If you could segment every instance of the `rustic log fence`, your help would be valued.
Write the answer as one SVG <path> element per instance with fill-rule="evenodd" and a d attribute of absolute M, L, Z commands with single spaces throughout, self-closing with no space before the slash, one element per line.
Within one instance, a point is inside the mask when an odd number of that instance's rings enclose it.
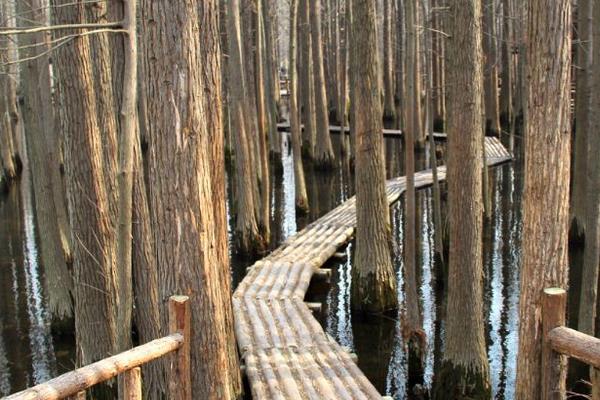
<path fill-rule="evenodd" d="M 119 375 L 123 375 L 121 390 L 126 400 L 140 400 L 142 396 L 142 383 L 140 366 L 172 353 L 174 354 L 169 375 L 169 398 L 176 399 L 191 400 L 190 357 L 190 316 L 189 299 L 185 296 L 172 296 L 169 300 L 169 324 L 170 334 L 147 343 L 64 374 L 48 381 L 9 396 L 5 400 L 48 400 L 71 399 L 85 399 L 85 391 L 93 386 L 111 379 Z"/>
<path fill-rule="evenodd" d="M 593 367 L 596 371 L 600 370 L 600 339 L 569 328 L 565 326 L 566 304 L 566 290 L 559 288 L 548 288 L 544 290 L 542 301 L 542 366 L 542 399 L 566 399 L 566 383 L 567 357 L 574 358 Z M 592 389 L 592 400 L 600 400 L 597 388 Z"/>

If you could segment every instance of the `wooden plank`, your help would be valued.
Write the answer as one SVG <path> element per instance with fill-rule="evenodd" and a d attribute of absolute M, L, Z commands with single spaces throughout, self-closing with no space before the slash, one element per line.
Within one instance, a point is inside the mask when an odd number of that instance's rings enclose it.
<path fill-rule="evenodd" d="M 172 296 L 169 300 L 169 331 L 176 332 L 183 337 L 183 341 L 175 356 L 175 360 L 169 373 L 169 390 L 170 398 L 174 399 L 191 400 L 192 396 L 191 391 L 190 347 L 191 337 L 191 318 L 189 300 L 188 296 Z"/>

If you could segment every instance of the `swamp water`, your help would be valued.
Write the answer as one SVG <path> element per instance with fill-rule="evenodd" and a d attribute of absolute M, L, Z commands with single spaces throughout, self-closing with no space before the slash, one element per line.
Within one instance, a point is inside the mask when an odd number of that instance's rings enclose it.
<path fill-rule="evenodd" d="M 311 284 L 307 300 L 323 302 L 323 311 L 315 315 L 328 334 L 358 355 L 358 365 L 380 392 L 398 399 L 419 398 L 431 385 L 434 371 L 441 358 L 444 344 L 444 321 L 455 316 L 445 316 L 444 293 L 438 266 L 434 264 L 432 201 L 431 189 L 417 190 L 417 282 L 426 343 L 423 374 L 416 375 L 408 366 L 407 354 L 401 333 L 400 317 L 402 310 L 392 315 L 376 315 L 365 318 L 352 315 L 350 307 L 350 289 L 354 250 L 353 241 L 339 251 L 347 252 L 347 261 L 330 262 L 326 265 L 333 270 L 330 284 Z M 25 169 L 19 183 L 13 186 L 7 197 L 0 198 L 0 397 L 43 381 L 73 368 L 74 352 L 73 337 L 52 337 L 46 311 L 43 278 L 43 268 L 38 259 L 30 173 Z M 517 158 L 514 162 L 490 169 L 491 216 L 484 226 L 485 320 L 492 389 L 495 399 L 513 399 L 518 339 L 518 311 L 521 223 L 522 161 Z M 276 247 L 286 239 L 354 194 L 354 177 L 342 168 L 329 173 L 315 172 L 305 165 L 310 211 L 308 216 L 296 217 L 294 198 L 294 176 L 289 135 L 283 135 L 282 152 L 283 171 L 272 174 L 271 214 L 272 248 Z M 402 253 L 403 199 L 391 207 L 391 225 L 393 237 L 393 260 L 398 280 L 398 296 L 401 306 L 404 302 Z M 401 140 L 385 138 L 387 178 L 403 174 L 403 158 Z M 232 253 L 231 273 L 234 287 L 240 282 L 252 261 L 242 259 Z M 416 171 L 428 168 L 427 152 L 418 152 L 416 158 Z M 339 149 L 339 135 L 332 135 L 334 148 Z M 574 253 L 573 263 L 578 263 L 579 255 Z M 575 275 L 572 280 L 572 289 L 577 280 Z M 570 301 L 571 310 L 577 305 Z M 446 190 L 442 184 L 442 198 Z"/>

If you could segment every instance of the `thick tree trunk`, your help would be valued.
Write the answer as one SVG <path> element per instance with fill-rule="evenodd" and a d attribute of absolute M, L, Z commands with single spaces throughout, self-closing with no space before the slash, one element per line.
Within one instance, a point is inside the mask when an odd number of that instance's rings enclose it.
<path fill-rule="evenodd" d="M 483 275 L 482 252 L 483 218 L 482 189 L 483 143 L 481 135 L 483 128 L 482 112 L 483 108 L 483 61 L 481 27 L 481 2 L 477 0 L 455 0 L 450 2 L 448 53 L 453 55 L 447 61 L 448 99 L 449 110 L 447 123 L 448 139 L 448 166 L 447 172 L 449 211 L 449 229 L 450 233 L 448 288 L 446 318 L 446 341 L 442 363 L 436 377 L 433 399 L 489 399 L 491 395 L 486 349 L 483 304 Z"/>
<path fill-rule="evenodd" d="M 523 246 L 520 293 L 520 322 L 516 393 L 517 399 L 540 399 L 541 372 L 540 368 L 542 344 L 541 339 L 540 302 L 543 289 L 549 287 L 566 287 L 568 276 L 568 204 L 570 157 L 570 88 L 571 50 L 571 3 L 566 0 L 535 0 L 528 3 L 527 51 L 525 135 L 525 180 L 523 202 Z M 564 391 L 564 379 L 560 384 Z"/>
<path fill-rule="evenodd" d="M 484 79 L 485 101 L 486 131 L 495 135 L 499 135 L 501 131 L 499 112 L 498 89 L 498 68 L 496 42 L 495 0 L 483 0 L 482 4 L 484 13 L 483 36 L 483 44 L 485 59 Z"/>
<path fill-rule="evenodd" d="M 229 56 L 228 61 L 229 77 L 239 77 L 235 80 L 229 78 L 230 110 L 232 133 L 235 137 L 235 161 L 236 171 L 235 175 L 237 196 L 236 209 L 236 241 L 235 245 L 242 253 L 250 255 L 258 252 L 263 246 L 263 242 L 258 230 L 258 226 L 255 213 L 255 203 L 254 182 L 255 177 L 251 160 L 251 149 L 249 135 L 250 131 L 245 114 L 247 108 L 244 103 L 246 94 L 244 65 L 242 55 L 239 1 L 233 0 L 228 3 L 228 32 Z"/>
<path fill-rule="evenodd" d="M 8 93 L 11 77 L 8 72 L 8 68 L 2 67 L 0 70 L 0 168 L 7 180 L 12 180 L 16 178 L 17 174 L 17 170 L 14 157 L 15 151 L 13 140 L 12 126 L 9 114 L 9 102 L 11 98 Z M 0 21 L 6 27 L 7 16 L 10 11 L 5 1 L 0 4 Z M 9 62 L 9 55 L 7 51 L 2 51 L 0 54 L 0 63 L 3 64 Z M 12 38 L 1 38 L 0 44 L 4 49 L 8 46 Z"/>
<path fill-rule="evenodd" d="M 203 85 L 211 85 L 209 90 L 218 90 L 218 82 L 209 83 L 203 79 L 203 60 L 219 57 L 218 46 L 208 45 L 200 39 L 201 29 L 197 2 L 185 0 L 162 3 L 147 0 L 142 2 L 146 16 L 142 22 L 145 54 L 144 59 L 147 82 L 148 113 L 152 116 L 154 123 L 148 126 L 149 197 L 153 200 L 150 212 L 154 232 L 159 276 L 159 298 L 164 299 L 175 293 L 190 295 L 192 332 L 191 345 L 192 397 L 206 399 L 231 399 L 237 396 L 233 389 L 239 386 L 238 366 L 232 366 L 229 354 L 232 331 L 227 329 L 231 324 L 225 310 L 230 308 L 230 297 L 224 294 L 228 288 L 222 281 L 222 262 L 218 242 L 221 229 L 215 226 L 222 222 L 222 216 L 215 215 L 213 201 L 224 202 L 225 198 L 215 199 L 214 194 L 221 182 L 213 182 L 214 169 L 219 169 L 223 175 L 224 164 L 213 159 L 209 116 L 203 100 L 205 93 Z M 234 38 L 230 53 L 230 62 L 241 71 L 239 3 L 230 0 L 230 14 L 236 17 L 232 22 L 233 28 L 229 33 Z M 168 326 L 165 308 L 162 304 L 162 332 L 166 333 Z M 211 32 L 217 33 L 216 18 L 212 18 Z M 236 103 L 241 113 L 243 99 L 238 98 Z M 173 46 L 171 40 L 174 36 L 178 38 L 177 46 Z M 221 98 L 212 98 L 217 104 Z M 219 40 L 214 37 L 211 44 Z"/>
<path fill-rule="evenodd" d="M 356 207 L 357 211 L 356 250 L 356 263 L 352 271 L 352 308 L 368 312 L 379 312 L 396 308 L 397 304 L 396 281 L 390 255 L 390 226 L 389 211 L 385 190 L 385 173 L 382 128 L 382 112 L 377 69 L 378 64 L 375 3 L 368 0 L 354 0 L 352 4 L 353 10 L 353 58 L 351 76 L 352 84 L 355 88 L 353 121 L 355 121 L 356 137 Z"/>
<path fill-rule="evenodd" d="M 301 133 L 298 108 L 298 90 L 297 67 L 297 34 L 298 0 L 291 0 L 290 7 L 290 20 L 289 65 L 289 74 L 290 88 L 289 97 L 290 121 L 294 167 L 295 191 L 295 201 L 296 209 L 301 213 L 305 214 L 309 212 L 309 207 L 301 153 Z"/>
<path fill-rule="evenodd" d="M 219 35 L 219 2 L 215 0 L 199 2 L 200 24 L 200 34 L 201 42 L 208 51 L 201 52 L 203 79 L 203 86 L 207 95 L 203 96 L 204 105 L 207 112 L 208 130 L 212 147 L 212 161 L 214 165 L 223 166 L 225 162 L 222 102 L 213 100 L 222 98 L 221 69 L 221 53 Z M 211 168 L 211 175 L 213 183 L 213 199 L 212 203 L 215 217 L 217 262 L 215 266 L 218 270 L 222 286 L 221 296 L 223 296 L 221 309 L 224 315 L 226 326 L 226 332 L 233 332 L 233 313 L 231 303 L 229 299 L 231 295 L 231 281 L 228 236 L 228 226 L 226 204 L 226 183 L 225 168 Z M 239 365 L 236 341 L 234 335 L 227 335 L 228 341 L 226 355 L 229 361 L 230 383 L 230 389 L 233 398 L 239 398 L 242 391 L 242 386 L 239 374 Z"/>
<path fill-rule="evenodd" d="M 114 353 L 116 349 L 116 315 L 114 270 L 115 260 L 115 237 L 110 215 L 103 168 L 102 138 L 97 118 L 96 97 L 94 91 L 89 37 L 81 37 L 64 48 L 55 57 L 56 66 L 58 70 L 65 117 L 64 125 L 65 147 L 66 184 L 69 203 L 69 212 L 72 236 L 75 284 L 75 324 L 78 365 L 85 365 Z M 84 4 L 80 1 L 74 6 L 56 8 L 57 24 L 76 24 L 84 21 Z M 69 0 L 56 1 L 56 6 L 70 2 Z"/>
<path fill-rule="evenodd" d="M 64 219 L 66 205 L 62 202 L 58 204 L 54 195 L 55 189 L 62 188 L 60 177 L 58 160 L 52 158 L 56 153 L 50 150 L 53 143 L 54 116 L 52 110 L 51 87 L 49 57 L 43 53 L 49 48 L 45 45 L 21 49 L 19 58 L 38 57 L 22 65 L 21 72 L 21 83 L 24 94 L 23 112 L 25 133 L 34 186 L 36 218 L 40 233 L 41 258 L 45 268 L 45 274 L 48 291 L 49 307 L 55 324 L 72 317 L 73 307 L 71 297 L 72 279 L 67 267 L 69 248 L 65 230 L 67 224 L 58 219 L 60 212 Z M 27 21 L 21 26 L 28 27 L 48 24 L 40 1 L 35 0 L 31 2 L 17 2 L 17 13 L 27 13 L 28 19 L 17 18 L 20 21 Z M 36 43 L 46 43 L 46 33 L 34 33 L 19 36 L 19 46 L 30 46 Z M 64 197 L 59 196 L 58 200 L 64 201 Z"/>
<path fill-rule="evenodd" d="M 328 107 L 325 76 L 325 69 L 323 57 L 321 19 L 321 0 L 308 0 L 310 4 L 311 41 L 311 48 L 312 52 L 315 99 L 316 129 L 315 158 L 315 166 L 324 169 L 329 169 L 334 166 L 335 158 L 333 151 L 329 129 L 328 112 Z"/>
<path fill-rule="evenodd" d="M 590 99 L 593 93 L 591 82 L 593 78 L 591 69 L 593 49 L 592 44 L 592 18 L 593 0 L 580 0 L 578 4 L 577 21 L 577 30 L 579 38 L 578 45 L 576 49 L 577 58 L 575 104 L 575 123 L 574 162 L 572 174 L 573 182 L 571 200 L 571 233 L 574 239 L 582 239 L 585 234 L 586 224 L 586 204 L 587 200 L 586 195 L 587 175 L 588 140 L 590 136 L 590 122 L 591 114 Z"/>
<path fill-rule="evenodd" d="M 395 118 L 395 109 L 394 98 L 395 94 L 394 83 L 394 71 L 393 40 L 392 17 L 392 6 L 393 0 L 384 0 L 383 31 L 383 71 L 384 93 L 384 106 L 383 117 L 392 120 Z"/>

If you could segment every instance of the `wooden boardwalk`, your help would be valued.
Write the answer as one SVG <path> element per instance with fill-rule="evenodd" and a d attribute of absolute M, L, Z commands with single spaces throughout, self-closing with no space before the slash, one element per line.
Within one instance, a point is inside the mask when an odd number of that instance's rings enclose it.
<path fill-rule="evenodd" d="M 356 365 L 348 352 L 326 334 L 303 300 L 313 275 L 326 275 L 326 271 L 320 268 L 343 245 L 352 239 L 356 223 L 355 197 L 352 197 L 290 238 L 272 253 L 254 264 L 233 294 L 235 329 L 238 344 L 254 399 L 374 399 L 382 397 Z M 494 166 L 513 159 L 497 138 L 487 137 L 485 145 L 488 166 Z M 387 180 L 386 186 L 388 202 L 392 204 L 398 200 L 405 189 L 405 176 Z M 423 188 L 432 184 L 432 170 L 426 170 L 415 174 L 415 188 Z M 443 181 L 446 176 L 446 167 L 438 167 L 438 178 Z"/>
<path fill-rule="evenodd" d="M 398 137 L 403 135 L 402 130 L 383 128 L 383 136 Z M 278 123 L 277 127 L 279 131 L 290 131 L 290 125 L 287 121 L 282 123 Z M 448 136 L 444 133 L 434 132 L 434 140 L 446 140 Z M 336 125 L 330 125 L 329 128 L 331 133 L 341 133 L 341 127 Z M 344 131 L 346 134 L 350 134 L 350 128 L 345 126 Z"/>

